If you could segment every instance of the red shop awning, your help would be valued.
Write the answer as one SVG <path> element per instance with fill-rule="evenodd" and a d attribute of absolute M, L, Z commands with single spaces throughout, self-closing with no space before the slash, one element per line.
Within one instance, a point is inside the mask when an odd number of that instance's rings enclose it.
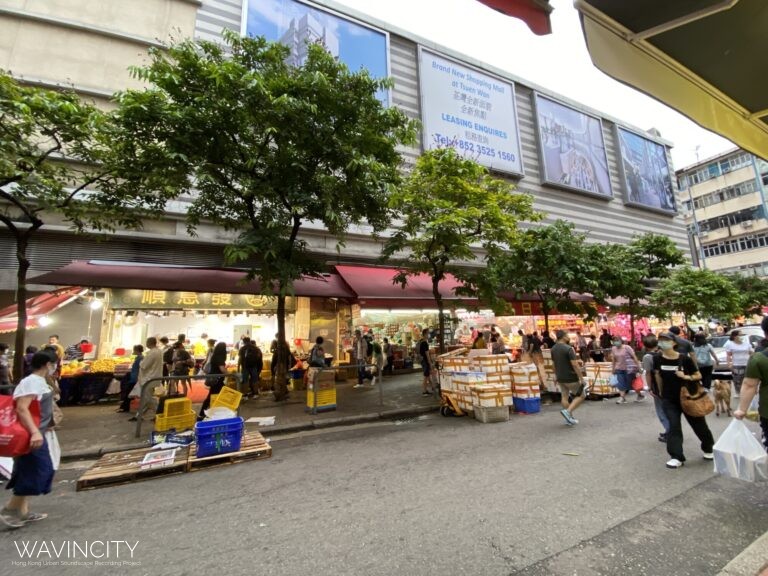
<path fill-rule="evenodd" d="M 62 268 L 31 279 L 36 284 L 74 285 L 103 288 L 113 288 L 243 294 L 261 294 L 262 290 L 259 281 L 244 282 L 247 272 L 237 269 L 192 267 L 98 261 L 75 261 Z M 348 298 L 352 299 L 356 296 L 336 274 L 327 274 L 319 278 L 305 277 L 294 282 L 294 292 L 295 296 Z"/>
<path fill-rule="evenodd" d="M 552 10 L 548 0 L 478 0 L 479 2 L 508 16 L 523 20 L 534 34 L 541 35 L 546 35 L 552 32 L 550 20 L 550 14 Z"/>
<path fill-rule="evenodd" d="M 392 283 L 399 270 L 392 268 L 338 265 L 334 268 L 357 296 L 358 303 L 367 308 L 435 308 L 436 304 L 432 292 L 432 281 L 429 275 L 425 274 L 409 277 L 405 289 L 398 283 Z M 440 293 L 448 306 L 459 304 L 465 306 L 475 305 L 478 301 L 472 298 L 457 296 L 455 290 L 464 284 L 451 274 L 439 284 Z"/>
<path fill-rule="evenodd" d="M 72 302 L 86 290 L 78 286 L 70 288 L 48 292 L 26 300 L 27 314 L 26 330 L 30 330 L 39 327 L 39 319 L 47 315 Z M 13 304 L 0 310 L 0 333 L 6 333 L 15 332 L 17 328 L 17 305 Z"/>

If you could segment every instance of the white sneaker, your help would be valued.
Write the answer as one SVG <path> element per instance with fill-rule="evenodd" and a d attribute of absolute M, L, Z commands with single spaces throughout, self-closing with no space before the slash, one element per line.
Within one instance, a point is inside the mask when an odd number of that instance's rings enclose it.
<path fill-rule="evenodd" d="M 358 383 L 353 386 L 353 388 L 362 388 L 365 386 L 362 384 Z"/>
<path fill-rule="evenodd" d="M 371 386 L 375 386 L 377 381 L 377 378 L 375 377 L 373 377 L 371 381 Z"/>
<path fill-rule="evenodd" d="M 666 467 L 672 469 L 676 469 L 681 468 L 684 464 L 683 462 L 677 459 L 673 458 L 666 462 Z"/>
<path fill-rule="evenodd" d="M 711 453 L 705 453 L 703 454 L 703 458 L 706 460 L 710 460 L 710 461 L 714 459 L 714 454 L 710 452 Z"/>

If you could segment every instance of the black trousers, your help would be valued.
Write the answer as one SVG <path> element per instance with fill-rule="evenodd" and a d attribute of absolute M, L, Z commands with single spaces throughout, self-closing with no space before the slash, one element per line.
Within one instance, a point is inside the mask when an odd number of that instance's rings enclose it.
<path fill-rule="evenodd" d="M 707 366 L 699 365 L 699 371 L 702 377 L 701 384 L 705 389 L 710 390 L 712 383 L 712 377 L 714 366 Z"/>
<path fill-rule="evenodd" d="M 701 445 L 701 450 L 705 453 L 711 453 L 713 449 L 714 441 L 713 435 L 708 426 L 705 417 L 693 417 L 688 415 L 683 412 L 679 401 L 670 400 L 666 398 L 662 400 L 662 407 L 670 423 L 670 427 L 667 436 L 667 449 L 669 456 L 683 462 L 686 460 L 683 452 L 683 436 L 681 418 L 683 415 L 700 441 Z"/>
<path fill-rule="evenodd" d="M 763 436 L 763 443 L 768 451 L 768 418 L 760 417 L 760 422 L 762 430 Z"/>
<path fill-rule="evenodd" d="M 126 412 L 130 411 L 130 406 L 131 400 L 129 397 L 129 393 L 133 388 L 135 384 L 130 378 L 130 374 L 126 374 L 121 380 L 120 384 L 121 388 L 120 396 L 121 402 L 119 406 L 120 409 Z"/>
<path fill-rule="evenodd" d="M 211 401 L 211 396 L 214 395 L 219 394 L 224 386 L 225 381 L 223 377 L 212 381 L 210 387 L 209 392 L 200 410 L 199 415 L 201 418 L 205 417 L 205 411 L 210 407 Z"/>

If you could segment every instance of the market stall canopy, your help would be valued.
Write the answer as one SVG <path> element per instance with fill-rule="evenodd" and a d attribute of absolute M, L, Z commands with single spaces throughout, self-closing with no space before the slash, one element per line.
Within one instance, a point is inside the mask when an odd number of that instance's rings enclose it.
<path fill-rule="evenodd" d="M 258 281 L 245 282 L 246 271 L 238 269 L 194 267 L 112 262 L 106 261 L 75 261 L 64 267 L 31 279 L 35 284 L 72 285 L 105 288 L 114 288 L 242 294 L 262 294 L 262 289 Z M 294 282 L 294 295 L 306 297 L 319 297 L 354 298 L 355 295 L 336 274 L 328 274 L 318 278 L 312 277 L 304 277 Z"/>
<path fill-rule="evenodd" d="M 550 20 L 550 14 L 552 10 L 548 0 L 478 0 L 479 2 L 504 14 L 524 21 L 532 32 L 538 35 L 546 35 L 552 32 Z"/>
<path fill-rule="evenodd" d="M 436 304 L 432 292 L 432 279 L 427 273 L 409 277 L 406 288 L 392 282 L 400 270 L 392 268 L 338 265 L 334 267 L 338 273 L 357 296 L 360 305 L 370 308 L 435 308 Z M 463 283 L 451 274 L 439 284 L 440 293 L 448 306 L 459 303 L 463 306 L 475 305 L 477 301 L 473 299 L 457 296 L 455 292 L 456 288 L 462 287 Z"/>
<path fill-rule="evenodd" d="M 41 318 L 50 314 L 77 299 L 85 290 L 79 287 L 73 287 L 45 293 L 26 300 L 27 316 L 26 329 L 31 330 L 39 327 Z M 0 310 L 0 333 L 16 332 L 18 317 L 16 303 Z"/>
<path fill-rule="evenodd" d="M 585 40 L 593 62 L 603 72 L 650 95 L 684 114 L 702 126 L 727 138 L 740 147 L 768 160 L 768 77 L 764 70 L 765 57 L 768 52 L 768 3 L 764 0 L 689 0 L 673 2 L 668 0 L 574 0 L 574 6 L 580 11 Z"/>

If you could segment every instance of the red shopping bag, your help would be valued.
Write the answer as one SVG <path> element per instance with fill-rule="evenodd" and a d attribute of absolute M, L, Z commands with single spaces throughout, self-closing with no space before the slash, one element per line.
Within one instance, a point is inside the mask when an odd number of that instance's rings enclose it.
<path fill-rule="evenodd" d="M 636 392 L 641 392 L 645 389 L 645 384 L 644 380 L 642 376 L 638 374 L 635 378 L 632 383 L 632 389 Z"/>
<path fill-rule="evenodd" d="M 31 435 L 18 419 L 15 406 L 15 402 L 12 396 L 0 395 L 0 457 L 15 457 L 23 455 L 29 452 L 29 447 Z M 36 425 L 39 426 L 40 420 L 40 410 L 39 401 L 35 399 L 30 404 L 29 408 Z"/>

